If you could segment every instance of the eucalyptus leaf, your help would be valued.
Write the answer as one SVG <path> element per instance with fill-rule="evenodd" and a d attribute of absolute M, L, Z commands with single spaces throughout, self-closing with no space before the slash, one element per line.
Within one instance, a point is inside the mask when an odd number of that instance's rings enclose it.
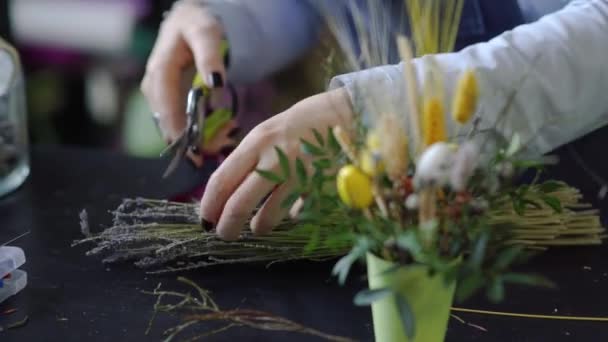
<path fill-rule="evenodd" d="M 399 247 L 404 250 L 409 252 L 416 260 L 420 261 L 419 258 L 422 252 L 422 246 L 415 231 L 413 230 L 408 230 L 398 236 L 396 242 Z"/>
<path fill-rule="evenodd" d="M 270 171 L 258 169 L 256 169 L 256 171 L 259 175 L 268 180 L 275 183 L 279 184 L 284 182 L 284 178 L 283 178 L 279 175 Z"/>
<path fill-rule="evenodd" d="M 283 179 L 289 179 L 290 177 L 290 164 L 289 159 L 287 156 L 279 147 L 276 146 L 274 147 L 278 157 L 280 166 L 281 167 L 282 175 Z"/>
<path fill-rule="evenodd" d="M 357 259 L 352 250 L 350 253 L 342 257 L 334 266 L 332 270 L 332 275 L 337 276 L 338 278 L 338 283 L 343 286 L 353 264 Z"/>
<path fill-rule="evenodd" d="M 480 233 L 479 237 L 475 240 L 473 249 L 470 258 L 469 263 L 473 269 L 478 269 L 481 267 L 484 260 L 487 246 L 489 239 L 489 234 L 486 230 Z"/>
<path fill-rule="evenodd" d="M 493 266 L 495 270 L 500 271 L 505 269 L 510 266 L 523 251 L 523 246 L 519 245 L 515 245 L 507 248 L 503 250 L 499 253 Z"/>
<path fill-rule="evenodd" d="M 361 258 L 369 251 L 371 247 L 371 241 L 367 238 L 359 238 L 349 253 L 340 259 L 335 265 L 332 271 L 332 275 L 337 276 L 339 284 L 343 285 L 354 262 Z"/>
<path fill-rule="evenodd" d="M 482 274 L 478 272 L 475 272 L 463 278 L 459 281 L 456 291 L 456 299 L 459 303 L 467 299 L 478 290 L 483 287 L 484 283 L 484 278 Z"/>
<path fill-rule="evenodd" d="M 504 299 L 504 285 L 503 281 L 501 277 L 497 276 L 492 281 L 489 286 L 487 290 L 487 295 L 488 299 L 494 303 L 498 303 Z"/>
<path fill-rule="evenodd" d="M 370 305 L 374 302 L 382 299 L 393 293 L 392 289 L 384 288 L 379 289 L 370 289 L 362 290 L 357 293 L 354 298 L 354 304 L 358 306 L 366 306 Z"/>
<path fill-rule="evenodd" d="M 400 293 L 395 294 L 395 299 L 397 307 L 404 329 L 405 333 L 409 340 L 412 340 L 414 337 L 416 332 L 415 329 L 415 319 L 413 311 L 406 298 Z"/>

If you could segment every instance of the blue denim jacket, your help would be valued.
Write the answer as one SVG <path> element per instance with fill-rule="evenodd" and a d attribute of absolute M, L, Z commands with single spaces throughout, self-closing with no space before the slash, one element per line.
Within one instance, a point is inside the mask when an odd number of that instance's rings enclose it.
<path fill-rule="evenodd" d="M 316 43 L 322 18 L 314 1 L 320 1 L 339 11 L 348 0 L 257 0 L 253 1 L 237 0 L 205 0 L 204 2 L 223 22 L 226 35 L 231 47 L 231 63 L 228 77 L 234 82 L 243 84 L 259 80 L 287 65 Z M 519 2 L 532 0 L 465 0 L 457 45 L 457 49 L 477 42 L 485 41 L 524 22 Z M 399 11 L 399 4 L 403 4 L 403 0 L 377 0 L 382 2 L 385 10 Z M 397 54 L 392 54 L 394 60 Z"/>

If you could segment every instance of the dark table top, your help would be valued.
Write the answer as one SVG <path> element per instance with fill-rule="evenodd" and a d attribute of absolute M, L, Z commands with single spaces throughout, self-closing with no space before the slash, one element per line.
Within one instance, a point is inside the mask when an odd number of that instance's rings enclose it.
<path fill-rule="evenodd" d="M 13 244 L 24 248 L 28 260 L 25 266 L 29 280 L 25 290 L 0 306 L 0 313 L 9 308 L 18 308 L 17 312 L 9 316 L 0 316 L 0 326 L 29 315 L 29 322 L 26 326 L 0 334 L 1 341 L 121 341 L 160 340 L 162 331 L 178 322 L 173 317 L 162 315 L 157 318 L 150 334 L 145 335 L 155 298 L 140 291 L 154 289 L 160 281 L 167 289 L 186 289 L 176 281 L 176 275 L 152 276 L 128 264 L 106 266 L 98 258 L 84 256 L 85 247 L 70 248 L 71 241 L 80 237 L 78 214 L 85 207 L 93 223 L 110 224 L 110 216 L 107 211 L 113 209 L 126 197 L 166 198 L 187 190 L 210 173 L 212 165 L 201 173 L 184 166 L 168 182 L 160 179 L 166 161 L 136 159 L 105 151 L 61 147 L 39 146 L 32 150 L 32 173 L 26 184 L 16 192 L 0 201 L 0 243 L 31 229 L 30 234 Z M 325 332 L 365 340 L 373 340 L 370 310 L 352 306 L 352 296 L 365 285 L 362 269 L 358 269 L 345 288 L 340 288 L 330 274 L 332 262 L 314 263 L 296 262 L 266 268 L 262 265 L 224 266 L 182 274 L 211 290 L 220 306 L 258 309 L 277 314 Z M 512 286 L 507 288 L 507 301 L 498 305 L 491 305 L 480 296 L 465 303 L 461 307 L 528 313 L 588 316 L 608 316 L 608 248 L 602 246 L 553 250 L 538 257 L 525 268 L 542 273 L 560 285 L 559 290 L 544 290 Z M 463 320 L 485 328 L 487 333 L 451 318 L 447 341 L 542 341 L 607 340 L 608 323 L 535 320 L 456 313 Z M 315 340 L 311 337 L 294 334 L 267 332 L 239 328 L 211 339 L 219 341 Z M 561 167 L 552 171 L 553 175 L 580 188 L 594 201 L 597 188 L 565 152 Z M 600 173 L 608 175 L 608 162 L 596 156 L 598 143 L 596 133 L 574 145 L 585 160 Z M 593 201 L 606 214 L 606 202 Z"/>

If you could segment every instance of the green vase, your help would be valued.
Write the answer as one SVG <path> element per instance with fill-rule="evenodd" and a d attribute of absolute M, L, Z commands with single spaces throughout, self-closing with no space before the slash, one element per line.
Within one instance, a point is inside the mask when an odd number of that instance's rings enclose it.
<path fill-rule="evenodd" d="M 372 254 L 367 254 L 367 269 L 370 289 L 391 288 L 395 292 L 400 294 L 406 298 L 413 312 L 415 328 L 414 338 L 410 341 L 407 337 L 398 312 L 394 294 L 387 296 L 373 303 L 372 310 L 375 338 L 376 342 L 399 342 L 403 341 L 416 342 L 439 342 L 444 341 L 454 295 L 455 283 L 445 287 L 444 280 L 439 276 L 429 276 L 427 267 L 419 265 L 405 266 L 394 270 L 395 264 L 379 258 Z"/>

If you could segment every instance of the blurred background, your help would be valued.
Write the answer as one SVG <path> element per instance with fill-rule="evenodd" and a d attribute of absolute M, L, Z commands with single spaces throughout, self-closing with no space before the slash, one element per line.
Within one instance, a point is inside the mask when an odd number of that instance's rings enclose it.
<path fill-rule="evenodd" d="M 164 12 L 171 8 L 174 0 L 0 0 L 0 36 L 16 47 L 21 56 L 25 77 L 30 139 L 33 144 L 61 144 L 113 149 L 136 156 L 157 158 L 164 145 L 151 119 L 150 111 L 139 89 L 147 58 L 153 46 Z M 318 82 L 299 79 L 292 70 L 301 70 L 302 66 L 297 63 L 272 79 L 272 88 L 285 88 L 280 99 L 273 97 L 271 113 L 278 111 L 321 88 L 317 86 L 306 86 L 307 82 Z M 308 55 L 301 60 L 309 60 Z M 299 71 L 297 75 L 307 75 Z M 290 89 L 289 84 L 296 85 Z"/>
<path fill-rule="evenodd" d="M 21 56 L 26 80 L 30 138 L 33 143 L 81 145 L 117 149 L 132 154 L 145 156 L 158 155 L 157 151 L 163 146 L 150 119 L 149 112 L 138 89 L 148 55 L 153 45 L 163 12 L 171 7 L 172 0 L 2 0 L 0 4 L 0 35 L 17 48 Z"/>

